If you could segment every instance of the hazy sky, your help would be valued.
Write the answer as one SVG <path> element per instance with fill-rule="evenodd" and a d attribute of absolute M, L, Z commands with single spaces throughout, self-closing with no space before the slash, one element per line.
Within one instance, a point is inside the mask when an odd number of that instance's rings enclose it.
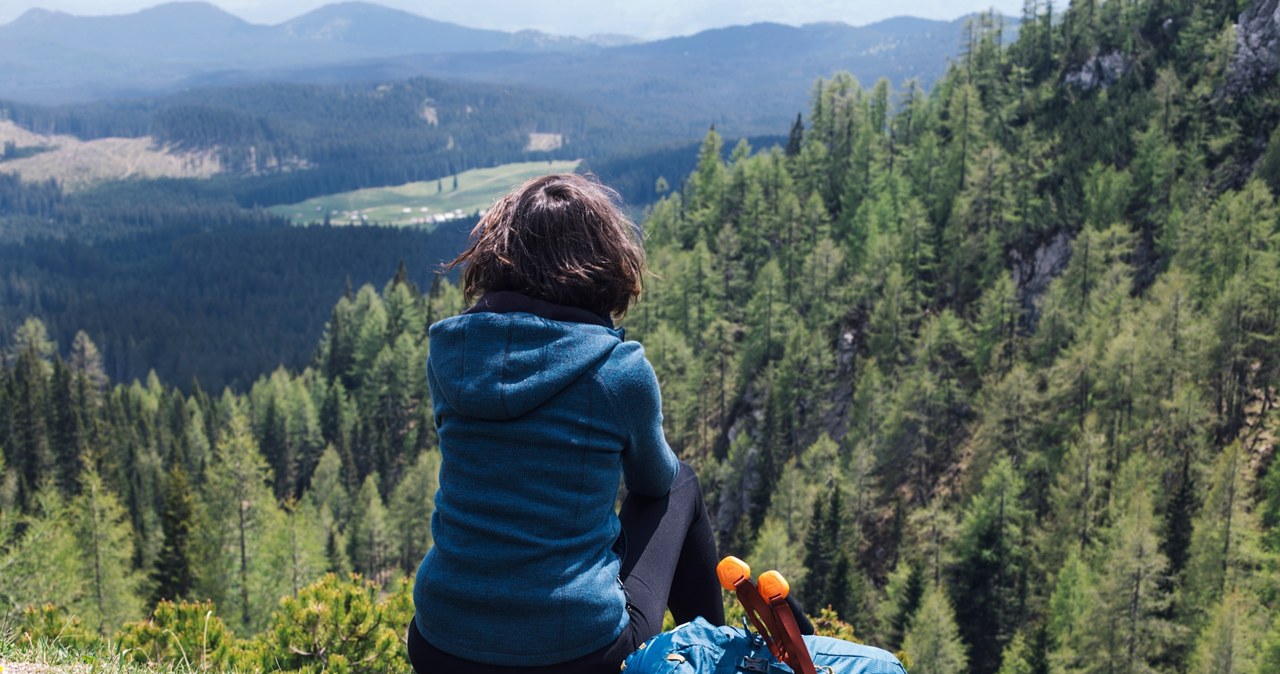
<path fill-rule="evenodd" d="M 890 17 L 907 15 L 947 20 L 992 7 L 1010 16 L 1020 13 L 1024 0 L 448 0 L 374 0 L 378 4 L 406 10 L 431 18 L 473 27 L 512 30 L 530 28 L 556 34 L 585 35 L 596 33 L 621 33 L 649 39 L 694 33 L 708 28 L 763 21 L 797 24 L 821 21 L 839 21 L 858 26 Z M 8 23 L 30 8 L 37 7 L 77 14 L 122 14 L 159 4 L 161 0 L 0 0 L 0 24 Z M 214 4 L 253 23 L 278 23 L 336 0 L 211 0 Z"/>

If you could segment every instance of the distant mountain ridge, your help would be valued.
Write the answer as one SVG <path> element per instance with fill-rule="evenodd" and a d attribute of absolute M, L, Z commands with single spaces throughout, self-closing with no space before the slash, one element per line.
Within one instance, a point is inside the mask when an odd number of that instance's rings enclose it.
<path fill-rule="evenodd" d="M 237 85 L 270 80 L 330 84 L 354 81 L 392 81 L 424 76 L 564 91 L 583 101 L 661 126 L 673 140 L 699 139 L 710 125 L 734 135 L 766 135 L 786 126 L 808 104 L 813 82 L 843 70 L 854 74 L 866 87 L 885 77 L 896 88 L 913 79 L 926 88 L 945 73 L 951 59 L 960 51 L 965 19 L 948 22 L 906 18 L 859 27 L 838 23 L 816 23 L 797 27 L 770 22 L 714 29 L 692 35 L 598 50 L 588 53 L 535 52 L 437 53 L 384 57 L 328 66 L 284 68 L 273 71 L 232 70 L 195 76 L 183 83 L 190 87 Z M 1007 20 L 1009 36 L 1016 35 L 1017 22 Z"/>
<path fill-rule="evenodd" d="M 81 16 L 34 8 L 0 29 L 0 98 L 39 103 L 63 103 L 164 92 L 210 82 L 241 82 L 294 77 L 315 81 L 383 76 L 383 72 L 483 79 L 492 82 L 526 81 L 531 70 L 540 76 L 565 63 L 576 76 L 595 81 L 600 70 L 615 74 L 622 67 L 695 63 L 695 70 L 737 69 L 745 61 L 780 75 L 807 77 L 845 69 L 870 82 L 883 75 L 897 82 L 912 76 L 930 82 L 945 71 L 947 57 L 958 51 L 961 21 L 946 22 L 902 17 L 858 28 L 835 22 L 796 27 L 769 23 L 710 30 L 693 35 L 645 43 L 618 34 L 579 38 L 528 30 L 509 32 L 471 28 L 365 2 L 330 4 L 276 25 L 252 24 L 207 2 L 170 2 L 127 15 Z M 868 57 L 870 72 L 859 72 L 858 54 Z M 654 76 L 684 73 L 654 70 Z"/>
<path fill-rule="evenodd" d="M 0 97 L 43 103 L 70 102 L 166 89 L 195 74 L 232 69 L 314 66 L 405 54 L 505 51 L 519 52 L 592 50 L 600 47 L 589 39 L 550 35 L 534 31 L 506 32 L 465 27 L 374 4 L 355 2 L 328 5 L 277 25 L 252 24 L 207 2 L 170 2 L 127 15 L 81 16 L 35 8 L 0 28 Z M 624 36 L 603 36 L 602 42 L 613 45 L 629 42 Z"/>

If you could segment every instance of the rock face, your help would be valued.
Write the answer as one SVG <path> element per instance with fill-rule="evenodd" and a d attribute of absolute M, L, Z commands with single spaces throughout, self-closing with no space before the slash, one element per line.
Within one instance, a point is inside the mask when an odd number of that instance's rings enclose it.
<path fill-rule="evenodd" d="M 1131 61 L 1129 57 L 1119 52 L 1111 52 L 1101 56 L 1095 55 L 1083 64 L 1079 70 L 1066 74 L 1065 83 L 1084 91 L 1090 91 L 1097 88 L 1105 89 L 1115 84 L 1130 69 Z"/>
<path fill-rule="evenodd" d="M 1011 256 L 1013 280 L 1028 324 L 1034 324 L 1038 317 L 1038 300 L 1048 288 L 1049 284 L 1065 270 L 1072 252 L 1071 240 L 1065 232 L 1060 232 L 1036 249 L 1030 257 L 1025 258 L 1015 251 Z"/>
<path fill-rule="evenodd" d="M 1224 91 L 1228 96 L 1235 97 L 1243 95 L 1271 81 L 1280 70 L 1280 0 L 1257 0 L 1241 15 L 1236 26 L 1236 51 L 1228 71 Z"/>

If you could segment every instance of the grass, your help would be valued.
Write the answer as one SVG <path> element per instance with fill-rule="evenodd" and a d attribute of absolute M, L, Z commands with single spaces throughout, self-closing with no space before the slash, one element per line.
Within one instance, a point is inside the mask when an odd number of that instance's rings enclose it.
<path fill-rule="evenodd" d="M 108 646 L 77 646 L 63 643 L 56 639 L 41 638 L 29 640 L 18 637 L 0 638 L 0 674 L 38 674 L 55 673 L 92 674 L 120 673 L 131 674 L 187 674 L 198 670 L 182 665 L 145 666 L 134 663 L 123 653 Z"/>
<path fill-rule="evenodd" d="M 121 649 L 110 639 L 87 645 L 65 642 L 61 639 L 42 637 L 32 639 L 10 631 L 0 634 L 0 674 L 210 674 L 214 668 L 201 668 L 199 663 L 178 662 L 166 660 L 158 663 L 139 664 L 131 659 L 127 651 Z"/>
<path fill-rule="evenodd" d="M 64 638 L 60 635 L 34 637 L 20 629 L 17 624 L 0 617 L 0 674 L 209 674 L 212 670 L 199 668 L 198 663 L 170 662 L 138 664 L 111 639 L 96 639 L 85 641 L 83 633 Z"/>
<path fill-rule="evenodd" d="M 327 213 L 332 224 L 378 223 L 387 225 L 435 227 L 432 217 L 453 214 L 469 215 L 488 208 L 499 198 L 526 180 L 551 173 L 570 172 L 577 168 L 578 161 L 512 163 L 490 168 L 469 170 L 457 175 L 457 190 L 453 189 L 454 177 L 411 183 L 393 187 L 371 188 L 318 197 L 296 204 L 271 207 L 271 212 L 290 219 L 296 224 L 322 222 Z"/>

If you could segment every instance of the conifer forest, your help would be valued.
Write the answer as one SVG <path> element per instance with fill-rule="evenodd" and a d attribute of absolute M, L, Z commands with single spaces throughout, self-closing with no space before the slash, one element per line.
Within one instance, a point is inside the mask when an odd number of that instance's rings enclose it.
<path fill-rule="evenodd" d="M 712 128 L 702 143 L 693 173 L 663 177 L 663 196 L 640 216 L 652 273 L 642 299 L 621 323 L 659 373 L 667 440 L 701 475 L 722 552 L 784 573 L 808 610 L 865 642 L 901 654 L 911 674 L 1261 674 L 1280 671 L 1280 265 L 1280 67 L 1256 45 L 1280 38 L 1276 0 L 1028 0 L 1015 41 L 994 13 L 971 21 L 962 55 L 931 89 L 836 74 L 813 83 L 811 102 L 773 147 L 731 146 Z M 401 638 L 412 612 L 408 583 L 431 542 L 429 525 L 439 460 L 424 370 L 428 325 L 467 308 L 453 279 L 428 274 L 435 262 L 410 259 L 385 282 L 338 292 L 306 363 L 277 369 L 242 387 L 208 391 L 188 380 L 113 380 L 92 331 L 56 344 L 40 319 L 25 319 L 6 343 L 0 373 L 0 606 L 15 632 L 127 647 L 137 662 L 181 660 L 220 671 L 409 671 Z"/>

